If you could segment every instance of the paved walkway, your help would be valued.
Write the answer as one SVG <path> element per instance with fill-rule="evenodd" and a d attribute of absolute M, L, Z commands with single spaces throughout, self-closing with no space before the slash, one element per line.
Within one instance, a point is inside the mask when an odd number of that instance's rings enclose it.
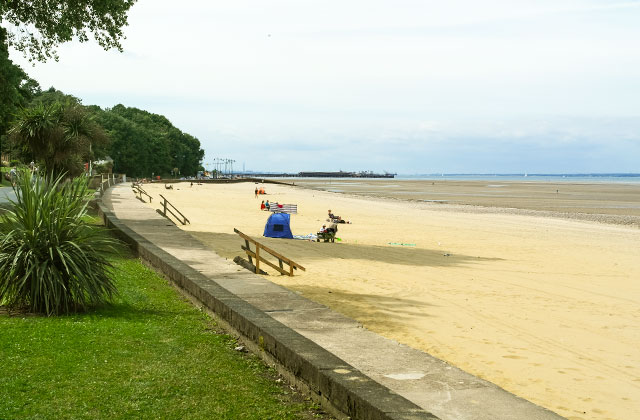
<path fill-rule="evenodd" d="M 14 200 L 16 199 L 15 192 L 14 192 L 12 187 L 0 187 L 0 205 L 9 203 L 9 199 Z"/>
<path fill-rule="evenodd" d="M 278 321 L 324 348 L 357 369 L 365 375 L 426 410 L 444 420 L 491 420 L 504 419 L 541 420 L 562 419 L 558 415 L 515 396 L 488 382 L 475 377 L 427 354 L 385 338 L 364 329 L 357 322 L 269 281 L 267 277 L 256 275 L 219 256 L 188 234 L 178 228 L 135 198 L 129 184 L 120 184 L 108 190 L 103 198 L 104 205 L 112 211 L 119 220 L 135 232 L 165 251 L 203 274 L 213 282 L 246 301 Z"/>

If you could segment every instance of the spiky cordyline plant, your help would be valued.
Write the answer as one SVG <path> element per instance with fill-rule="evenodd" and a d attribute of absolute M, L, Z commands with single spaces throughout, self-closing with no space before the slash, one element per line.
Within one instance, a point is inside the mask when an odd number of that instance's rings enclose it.
<path fill-rule="evenodd" d="M 33 312 L 55 315 L 84 309 L 89 305 L 109 301 L 117 291 L 110 277 L 110 265 L 105 255 L 116 251 L 116 241 L 86 222 L 88 196 L 87 183 L 84 178 L 77 178 L 63 185 L 61 176 L 54 179 L 32 175 L 30 171 L 21 171 L 15 189 L 17 198 L 8 212 L 0 217 L 0 303 L 10 306 L 27 307 Z"/>

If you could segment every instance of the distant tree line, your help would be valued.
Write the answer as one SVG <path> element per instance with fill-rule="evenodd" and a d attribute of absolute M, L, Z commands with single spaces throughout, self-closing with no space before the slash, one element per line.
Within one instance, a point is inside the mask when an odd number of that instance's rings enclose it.
<path fill-rule="evenodd" d="M 108 149 L 109 155 L 114 161 L 114 171 L 138 177 L 149 177 L 153 173 L 157 175 L 166 175 L 171 173 L 174 168 L 178 169 L 180 176 L 193 176 L 202 169 L 201 162 L 204 156 L 204 152 L 200 147 L 200 143 L 198 139 L 176 128 L 166 117 L 119 104 L 112 108 L 103 110 L 96 106 L 89 107 L 90 111 L 95 115 L 95 119 L 107 132 L 111 139 L 111 143 Z"/>
<path fill-rule="evenodd" d="M 176 167 L 180 176 L 194 176 L 200 169 L 204 153 L 197 138 L 176 128 L 166 117 L 119 104 L 111 108 L 103 109 L 97 106 L 84 106 L 80 99 L 51 88 L 45 91 L 19 67 L 9 60 L 6 45 L 0 41 L 0 151 L 24 163 L 34 161 L 48 172 L 63 173 L 73 176 L 82 172 L 84 162 L 100 160 L 110 157 L 113 161 L 112 171 L 135 177 L 168 176 Z M 3 31 L 0 27 L 0 38 Z"/>
<path fill-rule="evenodd" d="M 25 163 L 33 161 L 48 172 L 73 176 L 82 172 L 84 162 L 99 160 L 109 157 L 113 160 L 113 171 L 136 177 L 148 177 L 152 174 L 165 176 L 171 173 L 190 176 L 203 169 L 201 163 L 204 153 L 197 138 L 181 131 L 163 116 L 119 104 L 109 109 L 83 105 L 80 99 L 53 89 L 42 91 L 38 82 L 30 78 L 23 69 L 11 62 L 8 50 L 9 45 L 21 52 L 31 61 L 45 61 L 52 58 L 57 60 L 56 46 L 73 39 L 87 41 L 90 35 L 105 49 L 113 48 L 121 50 L 122 28 L 127 25 L 127 14 L 136 0 L 114 0 L 104 1 L 82 0 L 27 0 L 23 1 L 0 1 L 0 155 L 8 153 L 12 159 Z"/>

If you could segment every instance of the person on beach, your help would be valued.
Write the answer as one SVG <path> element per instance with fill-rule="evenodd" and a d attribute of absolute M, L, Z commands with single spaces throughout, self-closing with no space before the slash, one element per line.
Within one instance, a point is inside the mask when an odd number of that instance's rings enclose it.
<path fill-rule="evenodd" d="M 325 233 L 327 231 L 326 226 L 326 224 L 322 225 L 322 228 L 319 229 L 318 233 Z"/>
<path fill-rule="evenodd" d="M 328 217 L 327 221 L 334 223 L 349 224 L 352 222 L 348 221 L 343 220 L 341 216 L 336 216 L 330 211 L 332 210 L 328 210 Z"/>
<path fill-rule="evenodd" d="M 265 205 L 267 211 L 271 210 L 270 209 L 270 204 L 268 200 L 266 200 Z"/>
<path fill-rule="evenodd" d="M 266 208 L 265 202 L 263 199 L 260 207 L 260 210 L 264 211 Z"/>
<path fill-rule="evenodd" d="M 258 196 L 258 189 L 256 186 L 255 191 L 255 197 L 257 200 Z"/>

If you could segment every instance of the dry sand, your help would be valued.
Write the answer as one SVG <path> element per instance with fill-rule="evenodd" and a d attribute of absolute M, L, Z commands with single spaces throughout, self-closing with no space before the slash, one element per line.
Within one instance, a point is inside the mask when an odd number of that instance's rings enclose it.
<path fill-rule="evenodd" d="M 242 254 L 240 238 L 232 232 L 235 227 L 306 267 L 292 278 L 273 274 L 268 278 L 363 323 L 366 328 L 429 353 L 571 419 L 637 419 L 640 408 L 640 230 L 636 227 L 500 212 L 475 212 L 448 205 L 347 195 L 280 185 L 266 185 L 269 201 L 298 204 L 299 214 L 292 216 L 292 231 L 302 235 L 315 232 L 325 221 L 328 208 L 354 223 L 340 226 L 338 235 L 342 240 L 333 244 L 261 237 L 268 214 L 260 211 L 252 183 L 195 185 L 181 183 L 166 191 L 161 184 L 144 187 L 153 197 L 163 194 L 192 221 L 184 228 L 223 257 L 231 259 Z"/>

